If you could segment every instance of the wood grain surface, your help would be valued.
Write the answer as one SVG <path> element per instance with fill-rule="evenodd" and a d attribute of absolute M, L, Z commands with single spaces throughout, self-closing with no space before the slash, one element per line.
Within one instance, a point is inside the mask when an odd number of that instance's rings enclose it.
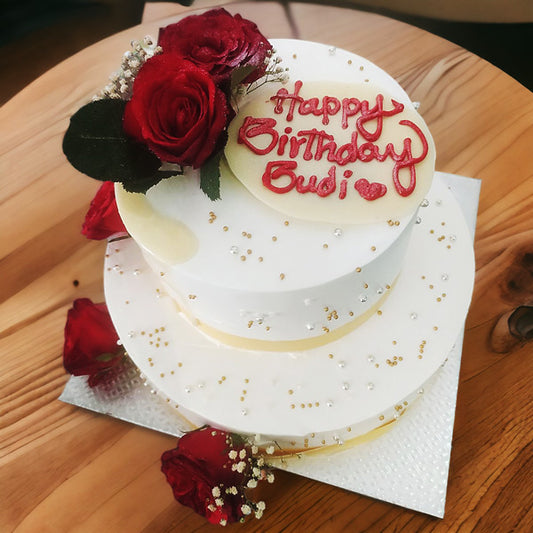
<path fill-rule="evenodd" d="M 510 337 L 501 317 L 521 305 L 533 303 L 533 184 L 531 159 L 533 147 L 533 97 L 528 90 L 490 64 L 438 37 L 388 18 L 347 9 L 315 5 L 250 2 L 232 3 L 227 9 L 257 21 L 268 37 L 296 37 L 328 43 L 367 57 L 397 78 L 414 100 L 422 102 L 420 110 L 436 139 L 438 169 L 483 180 L 475 245 L 477 266 L 476 285 L 466 328 L 445 518 L 441 520 L 283 472 L 277 473 L 275 484 L 259 490 L 268 507 L 263 519 L 229 527 L 236 531 L 325 531 L 376 532 L 451 531 L 524 532 L 533 531 L 533 395 L 532 390 L 533 344 Z M 132 38 L 140 38 L 174 19 L 155 20 L 115 35 L 80 52 L 37 79 L 0 109 L 0 393 L 0 532 L 165 532 L 214 531 L 216 527 L 175 502 L 160 470 L 159 454 L 175 445 L 176 439 L 64 404 L 57 400 L 67 379 L 61 361 L 64 322 L 72 300 L 81 296 L 103 301 L 102 270 L 105 243 L 87 241 L 79 232 L 84 215 L 99 184 L 73 170 L 63 157 L 60 144 L 70 116 L 106 83 Z M 170 4 L 168 13 L 187 10 Z"/>

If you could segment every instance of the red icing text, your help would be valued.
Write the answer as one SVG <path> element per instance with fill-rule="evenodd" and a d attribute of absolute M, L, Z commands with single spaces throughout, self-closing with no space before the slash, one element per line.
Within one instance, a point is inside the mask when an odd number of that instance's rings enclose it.
<path fill-rule="evenodd" d="M 428 151 L 428 142 L 419 126 L 409 120 L 399 120 L 398 124 L 406 128 L 402 146 L 398 149 L 390 142 L 384 148 L 376 144 L 382 133 L 384 120 L 399 114 L 404 110 L 404 105 L 391 99 L 390 106 L 385 104 L 383 95 L 377 94 L 374 106 L 365 100 L 354 98 L 339 98 L 328 96 L 305 99 L 299 95 L 303 83 L 297 80 L 292 93 L 283 87 L 270 99 L 274 105 L 274 114 L 285 115 L 285 119 L 289 124 L 296 115 L 313 115 L 321 118 L 322 125 L 327 126 L 332 118 L 339 115 L 342 129 L 351 131 L 348 142 L 340 144 L 324 129 L 313 128 L 296 131 L 290 126 L 286 126 L 281 134 L 277 129 L 278 121 L 273 118 L 259 118 L 247 116 L 238 132 L 238 141 L 257 155 L 272 154 L 284 159 L 268 162 L 262 180 L 265 187 L 281 195 L 295 189 L 300 194 L 313 193 L 322 197 L 330 195 L 337 191 L 340 200 L 346 197 L 353 170 L 345 170 L 342 178 L 337 178 L 337 167 L 343 167 L 349 164 L 390 160 L 394 162 L 392 170 L 392 182 L 397 193 L 404 197 L 411 195 L 416 186 L 416 165 L 426 158 Z M 327 176 L 318 177 L 314 175 L 307 178 L 297 174 L 297 158 L 320 161 L 324 158 L 332 164 Z M 364 178 L 353 180 L 351 186 L 365 200 L 372 201 L 385 195 L 388 190 L 384 184 L 376 182 L 370 183 Z M 421 154 L 412 154 L 412 142 L 416 137 L 422 146 Z M 409 177 L 409 182 L 405 187 L 400 180 L 400 173 L 403 169 Z"/>

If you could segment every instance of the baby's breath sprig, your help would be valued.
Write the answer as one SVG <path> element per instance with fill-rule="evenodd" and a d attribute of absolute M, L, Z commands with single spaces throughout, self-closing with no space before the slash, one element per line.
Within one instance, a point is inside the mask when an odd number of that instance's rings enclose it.
<path fill-rule="evenodd" d="M 234 86 L 232 91 L 231 100 L 235 111 L 238 111 L 239 103 L 244 97 L 257 89 L 267 83 L 276 82 L 284 84 L 288 82 L 289 78 L 288 69 L 281 66 L 282 58 L 276 55 L 275 49 L 271 49 L 267 53 L 265 60 L 266 69 L 262 77 L 248 84 L 241 83 Z"/>
<path fill-rule="evenodd" d="M 115 99 L 129 100 L 131 98 L 133 85 L 136 76 L 140 69 L 147 60 L 156 55 L 162 52 L 162 48 L 156 44 L 150 35 L 141 40 L 134 40 L 130 43 L 132 49 L 125 52 L 122 58 L 120 69 L 111 75 L 108 83 L 92 100 L 99 100 L 108 98 Z"/>

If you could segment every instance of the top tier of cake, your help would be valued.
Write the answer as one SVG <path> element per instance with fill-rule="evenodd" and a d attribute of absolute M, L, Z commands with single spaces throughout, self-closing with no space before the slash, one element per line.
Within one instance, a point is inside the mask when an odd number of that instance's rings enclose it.
<path fill-rule="evenodd" d="M 221 177 L 220 200 L 213 202 L 200 190 L 198 173 L 189 171 L 183 176 L 162 181 L 145 195 L 128 194 L 117 185 L 117 199 L 121 216 L 128 230 L 142 248 L 148 264 L 159 276 L 186 316 L 203 331 L 226 344 L 273 350 L 296 350 L 331 341 L 364 321 L 387 295 L 399 274 L 419 204 L 430 187 L 434 169 L 434 146 L 426 126 L 403 90 L 392 78 L 364 58 L 314 43 L 286 40 L 272 42 L 291 76 L 288 84 L 267 83 L 249 94 L 230 126 Z"/>

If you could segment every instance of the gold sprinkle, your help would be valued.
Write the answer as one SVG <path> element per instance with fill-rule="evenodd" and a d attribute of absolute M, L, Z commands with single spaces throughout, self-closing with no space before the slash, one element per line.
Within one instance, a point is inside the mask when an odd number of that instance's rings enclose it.
<path fill-rule="evenodd" d="M 437 297 L 436 300 L 437 302 L 441 302 L 442 300 L 442 298 L 441 297 Z"/>
<path fill-rule="evenodd" d="M 349 316 L 354 316 L 354 315 L 353 311 L 349 311 Z"/>
<path fill-rule="evenodd" d="M 160 376 L 162 378 L 166 375 L 163 373 L 161 373 Z"/>
<path fill-rule="evenodd" d="M 141 335 L 145 335 L 145 331 L 141 331 Z"/>
<path fill-rule="evenodd" d="M 131 302 L 128 300 L 126 300 L 125 303 L 127 305 Z"/>
<path fill-rule="evenodd" d="M 352 64 L 352 60 L 350 58 L 348 61 L 349 66 L 350 65 Z"/>
<path fill-rule="evenodd" d="M 241 255 L 240 257 L 241 261 L 246 261 L 246 257 L 245 255 Z"/>
<path fill-rule="evenodd" d="M 319 407 L 320 404 L 317 400 L 317 402 L 315 402 L 315 406 L 318 407 Z M 314 437 L 314 434 L 313 435 Z"/>
<path fill-rule="evenodd" d="M 331 353 L 329 353 L 328 356 L 328 358 L 333 359 L 334 357 L 335 356 Z"/>
<path fill-rule="evenodd" d="M 248 328 L 251 328 L 253 324 L 253 321 L 250 320 L 248 323 Z"/>
<path fill-rule="evenodd" d="M 229 226 L 223 226 L 223 231 L 227 232 L 229 228 L 227 227 Z"/>
<path fill-rule="evenodd" d="M 247 390 L 245 389 L 241 392 L 245 395 L 247 394 Z"/>
<path fill-rule="evenodd" d="M 161 271 L 160 274 L 161 278 L 162 277 L 166 274 L 165 273 Z"/>
<path fill-rule="evenodd" d="M 404 406 L 407 406 L 409 404 L 407 403 L 409 402 L 405 401 L 403 403 Z"/>
<path fill-rule="evenodd" d="M 352 430 L 352 428 L 351 427 L 347 427 L 347 432 L 351 432 Z"/>
<path fill-rule="evenodd" d="M 148 361 L 152 361 L 153 360 L 150 356 L 148 359 Z"/>
<path fill-rule="evenodd" d="M 327 443 L 325 442 L 327 441 L 323 440 L 321 442 L 322 445 L 325 445 Z"/>
<path fill-rule="evenodd" d="M 394 340 L 392 342 L 393 345 L 396 345 L 398 343 L 396 342 L 398 341 Z"/>
<path fill-rule="evenodd" d="M 384 420 L 384 415 L 380 415 L 379 418 L 379 420 Z"/>
<path fill-rule="evenodd" d="M 271 327 L 270 329 L 270 326 L 266 326 L 266 331 L 270 331 Z"/>
<path fill-rule="evenodd" d="M 330 331 L 329 328 L 325 327 L 323 327 L 322 330 L 327 333 Z"/>
<path fill-rule="evenodd" d="M 447 245 L 447 248 L 450 249 L 451 249 L 451 245 Z"/>
<path fill-rule="evenodd" d="M 122 271 L 120 271 L 119 274 L 121 275 L 125 272 Z"/>
<path fill-rule="evenodd" d="M 422 355 L 418 355 L 418 359 L 422 359 L 424 357 Z"/>
<path fill-rule="evenodd" d="M 149 337 L 153 337 L 153 334 L 151 333 L 149 333 Z"/>
<path fill-rule="evenodd" d="M 291 406 L 291 409 L 295 409 L 295 404 L 291 404 L 290 408 Z"/>
<path fill-rule="evenodd" d="M 364 283 L 364 288 L 367 289 L 369 287 L 367 283 Z"/>
<path fill-rule="evenodd" d="M 249 240 L 252 236 L 252 234 L 251 233 L 247 233 L 246 236 Z"/>
<path fill-rule="evenodd" d="M 245 383 L 249 383 L 249 379 L 247 378 L 245 378 L 244 381 Z M 225 380 L 225 377 L 224 378 Z"/>
<path fill-rule="evenodd" d="M 245 399 L 242 395 L 240 398 L 241 403 L 242 401 L 243 403 Z"/>
<path fill-rule="evenodd" d="M 178 362 L 178 367 L 182 367 L 183 365 L 183 363 L 182 362 Z"/>
<path fill-rule="evenodd" d="M 359 69 L 361 71 L 365 70 L 364 69 L 364 66 L 360 66 Z"/>
<path fill-rule="evenodd" d="M 158 343 L 157 342 L 155 346 L 158 347 L 161 345 Z"/>
<path fill-rule="evenodd" d="M 329 311 L 329 307 L 327 306 L 324 307 L 324 312 L 328 312 Z"/>
<path fill-rule="evenodd" d="M 263 257 L 261 256 L 259 256 L 258 259 L 259 262 L 263 262 Z"/>
<path fill-rule="evenodd" d="M 423 280 L 427 279 L 426 278 L 426 276 L 422 275 L 421 278 Z"/>
<path fill-rule="evenodd" d="M 378 310 L 377 313 L 380 317 L 382 315 L 382 311 L 380 310 Z"/>
<path fill-rule="evenodd" d="M 196 295 L 192 294 L 189 294 L 188 298 L 192 300 L 196 299 Z"/>
<path fill-rule="evenodd" d="M 293 54 L 292 56 L 294 60 L 295 59 L 297 58 L 297 54 Z"/>
<path fill-rule="evenodd" d="M 252 254 L 252 250 L 251 249 L 247 249 L 247 253 L 248 255 Z"/>
<path fill-rule="evenodd" d="M 301 403 L 300 406 L 301 408 L 305 408 L 305 404 L 303 403 Z"/>
<path fill-rule="evenodd" d="M 434 229 L 430 230 L 430 234 L 434 234 L 434 230 L 432 230 Z"/>
<path fill-rule="evenodd" d="M 395 221 L 394 224 L 395 226 L 399 226 L 400 224 L 400 222 L 399 221 Z"/>
<path fill-rule="evenodd" d="M 294 393 L 293 389 L 289 389 L 288 392 L 289 395 L 292 395 Z"/>
<path fill-rule="evenodd" d="M 386 286 L 387 291 L 388 289 L 389 291 L 391 287 L 388 283 Z"/>
<path fill-rule="evenodd" d="M 376 251 L 376 247 L 374 246 L 372 246 L 371 249 L 371 251 Z"/>
<path fill-rule="evenodd" d="M 324 249 L 326 249 L 330 246 L 326 243 L 324 243 L 323 246 Z"/>
<path fill-rule="evenodd" d="M 312 403 L 308 403 L 308 407 L 311 408 L 312 408 L 313 404 Z"/>
<path fill-rule="evenodd" d="M 247 236 L 247 232 L 245 231 L 244 231 L 241 233 L 243 237 L 246 237 Z"/>
<path fill-rule="evenodd" d="M 277 240 L 277 236 L 272 236 L 272 241 L 276 242 Z"/>
<path fill-rule="evenodd" d="M 165 327 L 164 326 L 160 328 L 160 332 L 161 330 L 162 332 L 165 331 Z"/>
<path fill-rule="evenodd" d="M 164 344 L 164 346 L 168 346 L 169 342 L 168 344 L 168 341 L 165 341 Z"/>
<path fill-rule="evenodd" d="M 361 272 L 361 268 L 359 267 L 358 267 L 354 270 L 356 270 L 356 272 L 360 273 Z"/>
<path fill-rule="evenodd" d="M 175 374 L 175 371 L 173 370 L 171 370 L 170 374 L 173 375 Z"/>
<path fill-rule="evenodd" d="M 285 279 L 285 275 L 284 273 L 280 273 L 280 278 L 281 280 Z"/>
<path fill-rule="evenodd" d="M 444 221 L 440 223 L 442 224 L 440 225 L 445 226 L 445 222 Z"/>
<path fill-rule="evenodd" d="M 377 368 L 379 368 L 379 363 L 376 363 L 375 366 Z"/>
<path fill-rule="evenodd" d="M 284 223 L 285 226 L 289 226 L 289 221 L 287 220 L 285 220 Z"/>

